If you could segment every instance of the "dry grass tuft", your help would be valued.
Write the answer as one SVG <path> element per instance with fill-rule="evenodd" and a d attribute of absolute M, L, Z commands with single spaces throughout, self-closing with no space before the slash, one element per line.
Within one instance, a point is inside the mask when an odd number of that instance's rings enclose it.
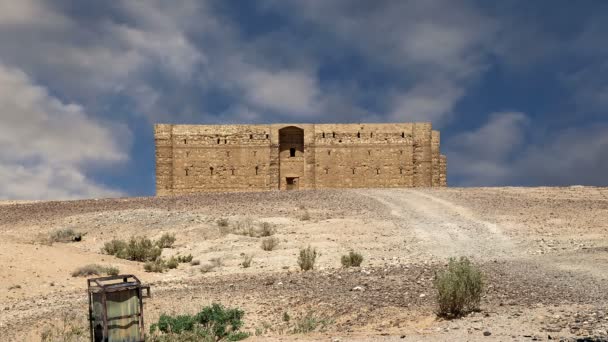
<path fill-rule="evenodd" d="M 164 233 L 156 242 L 155 244 L 160 248 L 171 248 L 175 242 L 176 239 L 174 234 L 166 233 Z"/>
<path fill-rule="evenodd" d="M 253 259 L 253 255 L 244 255 L 243 257 L 243 261 L 241 262 L 241 266 L 244 268 L 249 268 L 251 265 Z"/>
<path fill-rule="evenodd" d="M 350 251 L 348 255 L 343 255 L 341 258 L 341 262 L 342 266 L 346 268 L 351 267 L 359 267 L 361 264 L 363 260 L 363 256 L 359 253 L 352 251 Z"/>
<path fill-rule="evenodd" d="M 165 271 L 168 267 L 166 261 L 161 258 L 159 258 L 153 261 L 149 261 L 144 264 L 144 270 L 147 272 L 152 272 L 161 273 Z"/>
<path fill-rule="evenodd" d="M 264 251 L 271 251 L 275 249 L 278 245 L 279 244 L 279 240 L 278 239 L 273 237 L 269 237 L 262 240 L 261 247 Z"/>
<path fill-rule="evenodd" d="M 109 266 L 104 266 L 96 264 L 89 264 L 78 268 L 71 273 L 72 278 L 73 277 L 98 275 L 102 275 L 104 274 L 113 276 L 119 274 L 119 270 L 117 267 Z"/>
<path fill-rule="evenodd" d="M 63 229 L 59 229 L 51 232 L 48 239 L 50 243 L 57 242 L 78 242 L 82 240 L 82 233 L 78 232 L 71 228 L 65 228 Z"/>
<path fill-rule="evenodd" d="M 308 246 L 307 248 L 301 249 L 299 254 L 298 261 L 298 266 L 299 264 L 301 270 L 306 271 L 314 269 L 314 267 L 318 254 L 315 248 Z"/>

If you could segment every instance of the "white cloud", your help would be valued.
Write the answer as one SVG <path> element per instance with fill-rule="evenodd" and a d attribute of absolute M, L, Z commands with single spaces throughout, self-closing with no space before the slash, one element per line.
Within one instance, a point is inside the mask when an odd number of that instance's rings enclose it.
<path fill-rule="evenodd" d="M 318 113 L 315 103 L 318 101 L 319 91 L 316 78 L 304 72 L 283 70 L 272 72 L 257 70 L 252 70 L 249 74 L 243 77 L 241 81 L 244 86 L 244 90 L 249 101 L 254 105 L 282 112 L 288 115 L 296 115 L 300 116 L 303 114 Z"/>
<path fill-rule="evenodd" d="M 44 2 L 39 0 L 20 0 L 16 1 L 6 0 L 2 0 L 0 3 L 0 27 L 19 25 L 20 26 L 35 26 L 43 28 L 47 28 L 55 26 L 60 26 L 66 24 L 66 18 L 47 6 L 46 6 Z"/>
<path fill-rule="evenodd" d="M 495 185 L 505 181 L 513 171 L 510 158 L 524 143 L 524 133 L 529 121 L 526 115 L 520 112 L 500 112 L 491 114 L 488 121 L 482 126 L 477 129 L 454 136 L 444 143 L 449 165 L 448 168 L 450 176 L 466 179 L 463 185 Z"/>
<path fill-rule="evenodd" d="M 586 185 L 608 186 L 608 180 L 606 176 L 608 172 L 608 127 L 605 123 L 600 125 L 589 125 L 566 129 L 553 133 L 541 143 L 527 147 L 525 151 L 512 166 L 512 173 L 507 181 L 513 184 L 536 185 L 573 185 L 577 184 Z"/>
<path fill-rule="evenodd" d="M 157 1 L 144 2 L 123 0 L 115 2 L 104 11 L 88 14 L 95 18 L 86 21 L 76 16 L 70 16 L 57 4 L 30 0 L 15 6 L 8 4 L 17 2 L 4 1 L 0 4 L 16 13 L 9 15 L 20 19 L 3 18 L 0 13 L 0 43 L 3 47 L 0 53 L 0 58 L 4 64 L 24 70 L 49 87 L 62 98 L 81 103 L 89 107 L 106 105 L 96 102 L 108 96 L 117 95 L 133 98 L 135 103 L 149 102 L 149 99 L 137 99 L 141 92 L 133 91 L 149 84 L 147 77 L 150 72 L 160 74 L 169 82 L 179 83 L 188 81 L 195 77 L 197 68 L 206 62 L 206 55 L 195 46 L 187 35 L 185 27 L 197 20 L 207 21 L 202 12 L 194 11 L 203 7 L 191 2 L 182 2 L 178 5 Z M 44 13 L 46 25 L 40 25 L 37 21 L 40 13 Z M 118 20 L 112 13 L 119 13 L 122 20 Z"/>
<path fill-rule="evenodd" d="M 608 170 L 608 125 L 585 126 L 559 130 L 545 134 L 537 127 L 532 126 L 530 120 L 525 114 L 518 112 L 503 112 L 490 115 L 490 120 L 477 129 L 454 136 L 444 143 L 448 160 L 448 176 L 460 180 L 459 185 L 474 186 L 532 185 L 537 186 L 571 185 L 575 184 L 594 185 L 608 185 L 606 174 Z"/>
<path fill-rule="evenodd" d="M 49 95 L 45 88 L 33 84 L 31 79 L 22 71 L 4 66 L 0 64 L 0 105 L 1 111 L 0 142 L 0 198 L 46 199 L 70 198 L 119 195 L 120 191 L 110 189 L 95 183 L 85 175 L 86 168 L 91 165 L 105 166 L 128 160 L 127 154 L 129 134 L 125 128 L 118 125 L 108 127 L 90 119 L 81 106 L 74 104 L 66 104 Z"/>
<path fill-rule="evenodd" d="M 464 94 L 464 89 L 460 86 L 448 81 L 442 80 L 430 81 L 417 84 L 403 94 L 395 96 L 391 105 L 392 111 L 389 116 L 391 120 L 402 122 L 408 122 L 429 121 L 439 126 L 446 120 L 457 102 Z"/>
<path fill-rule="evenodd" d="M 475 82 L 487 67 L 486 59 L 491 50 L 492 40 L 497 30 L 497 23 L 466 1 L 445 1 L 441 0 L 380 2 L 334 1 L 280 1 L 268 0 L 266 5 L 282 8 L 288 5 L 293 16 L 308 24 L 312 23 L 323 30 L 323 34 L 334 37 L 347 46 L 355 49 L 364 54 L 368 62 L 387 67 L 392 73 L 399 84 L 386 94 L 389 105 L 381 116 L 390 120 L 406 120 L 431 121 L 438 126 L 444 125 L 449 119 L 454 107 L 463 96 L 470 85 Z"/>

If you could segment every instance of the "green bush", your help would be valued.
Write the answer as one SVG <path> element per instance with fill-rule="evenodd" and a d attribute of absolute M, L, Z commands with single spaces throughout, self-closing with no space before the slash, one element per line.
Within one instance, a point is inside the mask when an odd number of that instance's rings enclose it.
<path fill-rule="evenodd" d="M 153 341 L 219 341 L 223 340 L 236 341 L 247 338 L 249 334 L 239 331 L 243 324 L 244 311 L 237 309 L 228 309 L 219 304 L 214 303 L 210 306 L 203 308 L 200 312 L 195 315 L 179 315 L 177 316 L 161 315 L 158 322 L 151 325 L 150 330 Z"/>
<path fill-rule="evenodd" d="M 128 243 L 122 240 L 114 239 L 105 243 L 102 249 L 102 253 L 113 255 L 119 258 L 124 259 L 143 262 L 155 261 L 162 255 L 162 249 L 158 246 L 158 242 L 154 242 L 146 237 L 131 237 Z"/>
<path fill-rule="evenodd" d="M 481 272 L 465 257 L 461 257 L 460 259 L 450 258 L 447 269 L 436 274 L 434 284 L 438 294 L 438 315 L 446 317 L 458 317 L 470 312 L 478 309 L 480 302 L 483 289 L 483 281 Z"/>
<path fill-rule="evenodd" d="M 155 244 L 160 248 L 171 248 L 173 245 L 176 239 L 174 234 L 166 233 L 164 233 L 156 242 Z"/>
<path fill-rule="evenodd" d="M 190 254 L 185 256 L 177 255 L 177 257 L 176 258 L 179 263 L 191 263 L 193 259 L 193 256 Z"/>
<path fill-rule="evenodd" d="M 101 251 L 106 254 L 111 255 L 113 255 L 120 258 L 124 258 L 124 253 L 127 247 L 127 243 L 122 240 L 114 239 L 110 241 L 105 243 L 104 246 Z"/>
<path fill-rule="evenodd" d="M 174 258 L 176 257 L 171 257 L 166 263 L 167 268 L 172 269 L 176 269 L 178 267 L 179 263 L 178 259 Z"/>
<path fill-rule="evenodd" d="M 119 269 L 115 267 L 111 266 L 104 266 L 96 264 L 89 264 L 78 268 L 71 273 L 72 277 L 84 276 L 99 275 L 105 274 L 108 275 L 119 275 Z"/>
<path fill-rule="evenodd" d="M 361 264 L 363 260 L 363 256 L 359 253 L 352 251 L 350 251 L 348 255 L 343 255 L 341 258 L 341 262 L 342 266 L 347 268 L 350 267 L 359 267 Z"/>
<path fill-rule="evenodd" d="M 117 267 L 111 266 L 107 266 L 105 269 L 105 273 L 110 276 L 115 276 L 119 274 L 120 272 L 120 271 Z"/>
<path fill-rule="evenodd" d="M 275 249 L 278 245 L 279 244 L 279 240 L 278 239 L 273 237 L 269 237 L 262 240 L 261 247 L 264 251 L 271 251 Z"/>
<path fill-rule="evenodd" d="M 125 259 L 142 262 L 153 261 L 157 260 L 160 256 L 162 252 L 161 248 L 155 245 L 150 239 L 143 237 L 132 237 L 129 241 L 124 253 L 125 253 Z"/>
<path fill-rule="evenodd" d="M 308 248 L 301 249 L 299 254 L 298 261 L 298 266 L 299 264 L 301 270 L 306 271 L 314 269 L 314 265 L 316 260 L 317 254 L 317 253 L 316 249 L 311 247 L 311 246 L 306 247 Z"/>
<path fill-rule="evenodd" d="M 153 261 L 147 261 L 144 265 L 144 270 L 147 272 L 152 272 L 161 273 L 165 271 L 168 267 L 166 262 L 163 258 L 159 258 Z"/>

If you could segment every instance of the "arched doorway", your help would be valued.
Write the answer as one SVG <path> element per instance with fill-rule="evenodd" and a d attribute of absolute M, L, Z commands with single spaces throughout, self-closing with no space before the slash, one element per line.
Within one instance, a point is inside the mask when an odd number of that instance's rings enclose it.
<path fill-rule="evenodd" d="M 304 133 L 303 129 L 293 126 L 288 126 L 279 130 L 279 188 L 282 190 L 295 190 L 299 189 L 304 170 Z"/>

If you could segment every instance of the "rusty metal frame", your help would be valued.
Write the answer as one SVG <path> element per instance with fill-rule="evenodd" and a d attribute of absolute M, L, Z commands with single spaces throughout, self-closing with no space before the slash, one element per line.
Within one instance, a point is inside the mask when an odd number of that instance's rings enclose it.
<path fill-rule="evenodd" d="M 129 274 L 124 275 L 120 275 L 87 279 L 88 289 L 89 313 L 89 320 L 90 336 L 91 342 L 94 342 L 93 311 L 92 303 L 94 294 L 101 294 L 103 309 L 102 315 L 103 323 L 103 333 L 107 342 L 108 330 L 108 321 L 116 319 L 120 319 L 138 316 L 140 331 L 140 341 L 144 342 L 145 340 L 143 305 L 143 299 L 151 297 L 149 285 L 143 285 L 135 275 Z M 106 298 L 106 293 L 116 292 L 136 289 L 139 301 L 139 313 L 135 314 L 108 318 Z M 118 280 L 122 280 L 122 282 L 115 282 Z M 146 290 L 146 294 L 144 296 L 144 290 Z"/>

